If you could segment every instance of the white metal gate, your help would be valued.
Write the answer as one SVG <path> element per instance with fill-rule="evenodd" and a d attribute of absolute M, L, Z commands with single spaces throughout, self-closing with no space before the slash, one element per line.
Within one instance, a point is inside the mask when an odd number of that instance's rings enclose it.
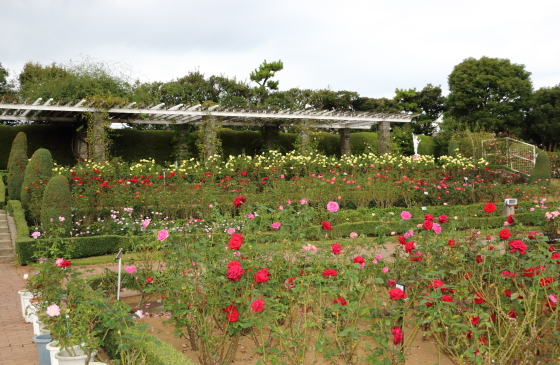
<path fill-rule="evenodd" d="M 509 137 L 487 140 L 482 140 L 482 149 L 485 160 L 489 162 L 492 165 L 503 165 L 508 167 L 515 171 L 528 175 L 530 174 L 534 167 L 537 155 L 535 146 Z"/>

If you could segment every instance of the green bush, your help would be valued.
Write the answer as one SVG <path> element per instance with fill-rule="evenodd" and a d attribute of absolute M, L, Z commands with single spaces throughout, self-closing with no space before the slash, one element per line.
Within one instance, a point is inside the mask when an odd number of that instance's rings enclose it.
<path fill-rule="evenodd" d="M 551 178 L 550 161 L 546 152 L 542 151 L 539 151 L 537 157 L 535 165 L 533 169 L 529 178 L 529 183 L 533 184 L 537 183 L 542 186 L 547 186 L 550 184 Z"/>
<path fill-rule="evenodd" d="M 23 132 L 19 132 L 15 137 L 12 142 L 10 152 L 9 150 L 9 155 L 6 169 L 9 170 L 11 165 L 12 165 L 13 156 L 14 152 L 18 150 L 20 151 L 24 151 L 25 154 L 27 154 L 27 137 L 25 133 Z"/>
<path fill-rule="evenodd" d="M 418 154 L 423 155 L 435 156 L 436 154 L 436 143 L 434 137 L 430 136 L 422 135 L 417 135 L 418 139 L 419 137 L 420 142 L 418 146 Z"/>
<path fill-rule="evenodd" d="M 449 142 L 448 146 L 448 150 L 447 155 L 453 157 L 457 157 L 458 152 L 459 148 L 458 142 L 455 140 L 453 140 Z"/>
<path fill-rule="evenodd" d="M 63 252 L 71 252 L 71 259 L 105 255 L 117 253 L 120 247 L 125 251 L 131 251 L 133 242 L 132 237 L 124 236 L 119 236 L 107 235 L 105 236 L 75 237 L 69 238 L 64 238 L 59 248 Z M 25 237 L 18 236 L 16 243 L 16 252 L 20 265 L 25 265 L 34 261 L 33 257 L 37 249 L 37 245 L 40 245 L 43 239 L 31 239 L 28 231 Z"/>
<path fill-rule="evenodd" d="M 27 165 L 20 195 L 22 206 L 32 220 L 38 220 L 40 216 L 40 212 L 43 194 L 46 185 L 52 176 L 53 162 L 50 152 L 46 149 L 38 149 L 33 155 Z"/>
<path fill-rule="evenodd" d="M 68 180 L 63 176 L 59 175 L 51 178 L 48 183 L 44 191 L 40 218 L 43 229 L 48 234 L 52 233 L 57 227 L 64 228 L 66 236 L 70 233 L 72 220 L 70 202 L 71 204 L 71 194 Z M 59 218 L 64 218 L 64 220 L 60 222 Z"/>

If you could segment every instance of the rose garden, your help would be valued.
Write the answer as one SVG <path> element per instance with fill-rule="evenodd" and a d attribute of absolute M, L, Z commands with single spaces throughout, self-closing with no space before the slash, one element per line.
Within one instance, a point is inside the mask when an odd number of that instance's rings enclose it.
<path fill-rule="evenodd" d="M 16 260 L 31 267 L 26 288 L 36 299 L 31 307 L 45 334 L 49 332 L 61 364 L 68 356 L 83 355 L 82 363 L 92 363 L 97 355 L 115 364 L 229 364 L 246 354 L 254 364 L 415 364 L 408 355 L 415 338 L 429 344 L 452 364 L 554 364 L 559 356 L 558 280 L 560 252 L 556 245 L 558 208 L 554 202 L 557 192 L 547 160 L 538 162 L 532 175 L 508 172 L 486 161 L 454 153 L 442 157 L 363 154 L 338 158 L 321 155 L 271 152 L 262 155 L 194 160 L 163 166 L 147 159 L 132 163 L 85 163 L 70 167 L 54 165 L 48 150 L 40 149 L 27 162 L 24 134 L 15 138 L 10 155 L 7 208 L 17 225 Z M 110 264 L 121 247 L 124 253 L 120 283 L 115 269 L 93 275 L 79 265 Z M 165 343 L 148 325 L 162 321 L 183 341 L 182 350 Z M 117 286 L 135 296 L 117 300 Z M 18 191 L 13 180 L 18 167 L 23 172 Z M 549 175 L 537 176 L 543 164 Z"/>

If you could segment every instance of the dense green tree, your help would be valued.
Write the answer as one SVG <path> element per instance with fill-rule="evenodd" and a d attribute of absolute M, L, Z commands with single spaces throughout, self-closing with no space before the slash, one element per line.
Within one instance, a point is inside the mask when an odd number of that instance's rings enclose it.
<path fill-rule="evenodd" d="M 8 70 L 3 67 L 1 63 L 0 64 L 0 98 L 1 98 L 6 94 L 10 92 L 12 88 L 8 81 L 8 78 L 9 74 Z"/>
<path fill-rule="evenodd" d="M 53 160 L 49 150 L 42 148 L 34 152 L 26 167 L 25 173 L 20 195 L 22 206 L 31 220 L 37 223 L 39 222 L 43 193 L 48 182 L 52 176 Z"/>
<path fill-rule="evenodd" d="M 56 231 L 60 228 L 64 228 L 64 235 L 68 235 L 70 232 L 72 222 L 71 209 L 71 194 L 68 180 L 63 175 L 59 175 L 51 177 L 44 191 L 40 217 L 42 226 L 47 235 L 57 235 Z"/>
<path fill-rule="evenodd" d="M 254 94 L 256 98 L 256 106 L 260 108 L 261 103 L 265 102 L 269 94 L 273 91 L 277 91 L 278 89 L 279 81 L 275 80 L 270 80 L 275 76 L 276 72 L 278 72 L 282 70 L 284 66 L 281 60 L 277 61 L 270 62 L 270 63 L 265 60 L 262 64 L 250 74 L 250 78 L 253 82 L 257 83 L 258 86 L 254 88 Z"/>
<path fill-rule="evenodd" d="M 519 134 L 523 126 L 525 114 L 529 107 L 532 93 L 532 85 L 529 72 L 525 70 L 525 66 L 511 63 L 508 59 L 483 57 L 478 60 L 473 58 L 469 58 L 455 66 L 448 78 L 450 93 L 447 99 L 448 114 L 463 124 L 469 126 L 471 130 L 477 130 L 484 129 L 488 131 L 499 132 L 507 130 L 515 134 Z"/>
<path fill-rule="evenodd" d="M 356 110 L 359 111 L 366 112 L 389 113 L 399 113 L 402 109 L 401 110 L 398 103 L 395 99 L 381 98 L 376 98 L 360 97 L 356 103 Z"/>
<path fill-rule="evenodd" d="M 396 89 L 396 94 L 394 98 L 398 103 L 400 110 L 412 113 L 421 114 L 419 117 L 416 117 L 412 124 L 414 133 L 430 135 L 434 132 L 436 127 L 433 122 L 443 115 L 445 98 L 442 94 L 441 87 L 429 84 L 419 91 L 414 88 L 406 90 L 404 89 Z"/>
<path fill-rule="evenodd" d="M 7 181 L 8 193 L 10 200 L 19 200 L 21 189 L 23 183 L 26 167 L 28 162 L 27 151 L 27 138 L 24 132 L 20 132 L 13 141 L 8 162 L 9 167 L 8 172 L 8 179 Z"/>
<path fill-rule="evenodd" d="M 560 84 L 556 86 L 548 88 L 541 88 L 534 93 L 532 103 L 532 108 L 527 117 L 527 134 L 537 143 L 545 149 L 549 151 L 556 151 L 560 140 Z"/>

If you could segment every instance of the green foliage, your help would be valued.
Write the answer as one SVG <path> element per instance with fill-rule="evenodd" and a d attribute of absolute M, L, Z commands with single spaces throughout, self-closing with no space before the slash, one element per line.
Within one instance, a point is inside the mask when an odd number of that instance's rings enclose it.
<path fill-rule="evenodd" d="M 537 184 L 541 186 L 546 186 L 550 185 L 551 178 L 550 161 L 547 153 L 543 151 L 538 151 L 537 157 L 535 165 L 533 169 L 529 178 L 529 184 Z"/>
<path fill-rule="evenodd" d="M 43 229 L 48 235 L 52 235 L 57 228 L 63 228 L 65 231 L 65 235 L 69 235 L 72 223 L 71 208 L 71 195 L 68 180 L 63 176 L 59 175 L 51 178 L 46 187 L 43 196 L 40 218 Z"/>
<path fill-rule="evenodd" d="M 67 166 L 68 165 L 74 165 L 76 161 L 71 149 L 74 130 L 71 124 L 67 123 L 63 125 L 52 125 L 36 124 L 13 126 L 0 125 L 0 169 L 7 169 L 8 159 L 12 142 L 18 133 L 23 132 L 27 138 L 27 150 L 34 151 L 40 148 L 47 148 L 51 153 L 54 161 L 59 165 Z"/>
<path fill-rule="evenodd" d="M 5 204 L 6 204 L 6 188 L 2 177 L 0 175 L 0 209 L 3 209 Z"/>
<path fill-rule="evenodd" d="M 270 79 L 275 77 L 276 72 L 283 70 L 283 64 L 281 60 L 275 61 L 269 63 L 265 60 L 261 65 L 250 74 L 250 79 L 259 85 L 259 86 L 254 89 L 254 93 L 257 98 L 256 104 L 259 108 L 263 102 L 265 102 L 270 92 L 273 91 L 278 90 L 279 81 L 274 81 Z"/>
<path fill-rule="evenodd" d="M 424 134 L 431 135 L 435 128 L 432 122 L 436 120 L 443 114 L 445 98 L 442 94 L 441 87 L 429 84 L 420 91 L 416 91 L 416 88 L 407 90 L 403 89 L 396 89 L 396 94 L 394 98 L 398 103 L 400 110 L 418 114 L 422 114 L 416 118 L 412 125 L 415 134 Z"/>
<path fill-rule="evenodd" d="M 105 236 L 73 237 L 62 239 L 59 249 L 63 252 L 71 252 L 72 259 L 112 254 L 117 253 L 120 247 L 127 251 L 131 251 L 133 242 L 132 238 L 127 236 L 119 236 L 107 235 Z M 16 242 L 16 252 L 20 265 L 25 265 L 34 262 L 34 255 L 40 249 L 42 239 L 34 239 L 30 238 L 29 231 L 26 224 L 25 227 L 27 231 L 23 236 L 18 229 L 18 239 Z"/>
<path fill-rule="evenodd" d="M 13 140 L 12 147 L 9 158 L 8 181 L 8 193 L 11 200 L 20 200 L 20 193 L 24 178 L 26 166 L 28 162 L 27 155 L 27 143 L 26 134 L 21 133 Z"/>
<path fill-rule="evenodd" d="M 43 193 L 46 185 L 52 176 L 53 162 L 50 152 L 46 149 L 38 149 L 33 155 L 27 165 L 20 196 L 23 209 L 27 211 L 31 219 L 35 221 L 39 220 Z"/>
<path fill-rule="evenodd" d="M 519 134 L 521 130 L 525 111 L 529 108 L 532 91 L 532 84 L 530 80 L 530 73 L 526 71 L 524 65 L 513 64 L 507 59 L 483 57 L 478 60 L 470 58 L 455 66 L 448 78 L 450 93 L 447 100 L 447 105 L 449 109 L 449 115 L 455 118 L 462 124 L 475 131 L 482 129 L 495 132 L 511 131 L 515 134 Z"/>
<path fill-rule="evenodd" d="M 548 151 L 556 151 L 560 138 L 560 84 L 550 88 L 541 88 L 534 93 L 532 103 L 532 108 L 527 117 L 526 129 L 530 136 L 535 140 L 537 144 L 541 145 Z"/>
<path fill-rule="evenodd" d="M 457 141 L 455 140 L 453 140 L 449 142 L 448 149 L 448 156 L 455 157 L 457 157 L 459 149 L 459 146 Z"/>

